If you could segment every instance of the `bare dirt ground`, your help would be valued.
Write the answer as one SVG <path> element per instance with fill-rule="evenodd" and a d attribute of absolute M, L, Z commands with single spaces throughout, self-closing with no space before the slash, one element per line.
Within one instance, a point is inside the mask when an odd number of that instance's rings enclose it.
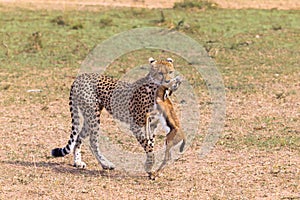
<path fill-rule="evenodd" d="M 132 176 L 116 171 L 104 173 L 86 147 L 84 156 L 89 166 L 88 170 L 77 170 L 69 165 L 72 161 L 72 156 L 59 159 L 51 159 L 49 153 L 51 148 L 66 142 L 64 135 L 68 135 L 69 122 L 68 99 L 58 97 L 50 102 L 47 108 L 38 103 L 32 105 L 23 100 L 29 97 L 27 93 L 16 96 L 8 91 L 0 93 L 1 101 L 7 100 L 4 96 L 13 98 L 22 108 L 11 105 L 1 109 L 1 131 L 0 165 L 4 173 L 0 175 L 0 199 L 271 199 L 300 199 L 300 160 L 299 151 L 285 147 L 270 151 L 253 148 L 237 149 L 223 145 L 218 145 L 205 159 L 198 159 L 195 152 L 199 150 L 201 143 L 197 141 L 187 153 L 156 181 L 149 181 L 144 173 Z M 276 129 L 283 128 L 284 124 L 279 123 L 267 128 L 260 119 L 269 116 L 276 118 L 285 118 L 284 122 L 288 123 L 295 118 L 299 117 L 299 97 L 298 93 L 294 95 L 276 99 L 275 95 L 263 94 L 259 96 L 248 96 L 241 93 L 232 93 L 227 90 L 227 120 L 225 128 L 225 138 L 231 141 L 231 134 L 245 135 L 248 129 L 263 135 L 267 133 L 276 134 Z M 67 1 L 31 1 L 27 0 L 17 1 L 1 0 L 7 7 L 23 7 L 33 9 L 85 9 L 95 5 L 151 7 L 172 7 L 174 1 L 119 1 L 99 1 L 95 2 Z M 299 0 L 271 0 L 265 1 L 255 0 L 251 1 L 243 0 L 214 0 L 223 8 L 260 8 L 299 9 L 300 4 Z M 273 83 L 266 83 L 266 91 L 274 91 L 275 87 L 284 93 L 290 88 L 298 92 L 300 86 L 296 79 L 288 85 L 284 85 Z M 27 77 L 15 77 L 15 84 L 29 85 Z M 48 74 L 61 74 L 60 68 L 53 71 L 45 71 L 44 76 Z M 66 88 L 71 84 L 72 78 L 65 81 Z M 35 133 L 44 133 L 45 137 L 40 137 Z M 55 140 L 47 135 L 57 136 Z M 260 118 L 256 117 L 256 112 L 260 113 Z M 239 123 L 233 121 L 243 118 Z M 30 152 L 23 155 L 18 152 Z M 250 125 L 245 121 L 253 121 Z M 52 80 L 47 80 L 50 85 Z M 39 152 L 35 152 L 38 146 Z"/>

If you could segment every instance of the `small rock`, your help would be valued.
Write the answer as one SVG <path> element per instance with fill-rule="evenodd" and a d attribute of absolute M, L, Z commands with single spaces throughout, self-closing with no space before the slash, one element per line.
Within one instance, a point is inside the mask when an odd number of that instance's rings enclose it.
<path fill-rule="evenodd" d="M 42 90 L 40 89 L 31 89 L 26 91 L 29 93 L 38 92 L 42 92 Z"/>

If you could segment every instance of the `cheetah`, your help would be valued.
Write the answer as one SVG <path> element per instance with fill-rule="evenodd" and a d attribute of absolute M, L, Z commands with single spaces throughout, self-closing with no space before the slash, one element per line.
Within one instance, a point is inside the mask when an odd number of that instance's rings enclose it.
<path fill-rule="evenodd" d="M 170 158 L 170 148 L 182 141 L 180 150 L 183 151 L 186 139 L 184 134 L 180 128 L 178 119 L 168 96 L 179 87 L 181 80 L 177 77 L 174 78 L 174 71 L 173 60 L 169 58 L 165 60 L 156 61 L 155 59 L 149 58 L 150 70 L 146 76 L 133 83 L 129 83 L 111 78 L 107 76 L 97 73 L 83 73 L 76 78 L 71 87 L 69 101 L 72 123 L 72 128 L 69 141 L 65 147 L 61 148 L 56 148 L 51 151 L 52 157 L 62 157 L 69 154 L 73 151 L 74 161 L 74 167 L 81 168 L 85 168 L 86 164 L 81 160 L 81 151 L 82 141 L 89 136 L 90 148 L 92 152 L 103 169 L 114 169 L 115 165 L 106 158 L 99 150 L 100 118 L 101 111 L 105 108 L 114 118 L 126 123 L 130 125 L 130 129 L 143 148 L 146 154 L 146 158 L 145 169 L 151 179 L 155 173 L 152 170 L 155 160 L 154 153 L 154 131 L 159 117 L 162 123 L 168 126 L 168 132 L 166 138 L 166 151 L 164 161 L 160 168 L 162 168 Z M 79 113 L 83 115 L 83 122 L 80 124 Z"/>

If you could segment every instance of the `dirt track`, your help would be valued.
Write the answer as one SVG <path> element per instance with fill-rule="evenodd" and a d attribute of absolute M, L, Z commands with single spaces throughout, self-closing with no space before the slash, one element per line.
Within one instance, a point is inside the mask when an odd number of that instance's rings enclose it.
<path fill-rule="evenodd" d="M 96 1 L 68 0 L 58 1 L 60 0 L 22 0 L 18 1 L 14 0 L 0 0 L 0 4 L 4 4 L 10 7 L 23 7 L 33 9 L 56 9 L 60 10 L 73 9 L 83 10 L 84 9 L 89 9 L 93 10 L 98 6 L 113 6 L 134 7 L 157 8 L 172 8 L 175 2 L 180 2 L 180 0 L 145 0 L 100 0 Z M 212 0 L 215 2 L 222 8 L 230 8 L 237 9 L 246 8 L 269 9 L 277 8 L 278 9 L 300 9 L 300 1 L 296 0 Z"/>

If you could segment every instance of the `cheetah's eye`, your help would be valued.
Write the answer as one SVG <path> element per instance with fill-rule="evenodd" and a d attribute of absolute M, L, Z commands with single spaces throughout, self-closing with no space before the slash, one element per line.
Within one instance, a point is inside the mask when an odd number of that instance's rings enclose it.
<path fill-rule="evenodd" d="M 169 74 L 171 74 L 175 71 L 169 71 Z"/>

